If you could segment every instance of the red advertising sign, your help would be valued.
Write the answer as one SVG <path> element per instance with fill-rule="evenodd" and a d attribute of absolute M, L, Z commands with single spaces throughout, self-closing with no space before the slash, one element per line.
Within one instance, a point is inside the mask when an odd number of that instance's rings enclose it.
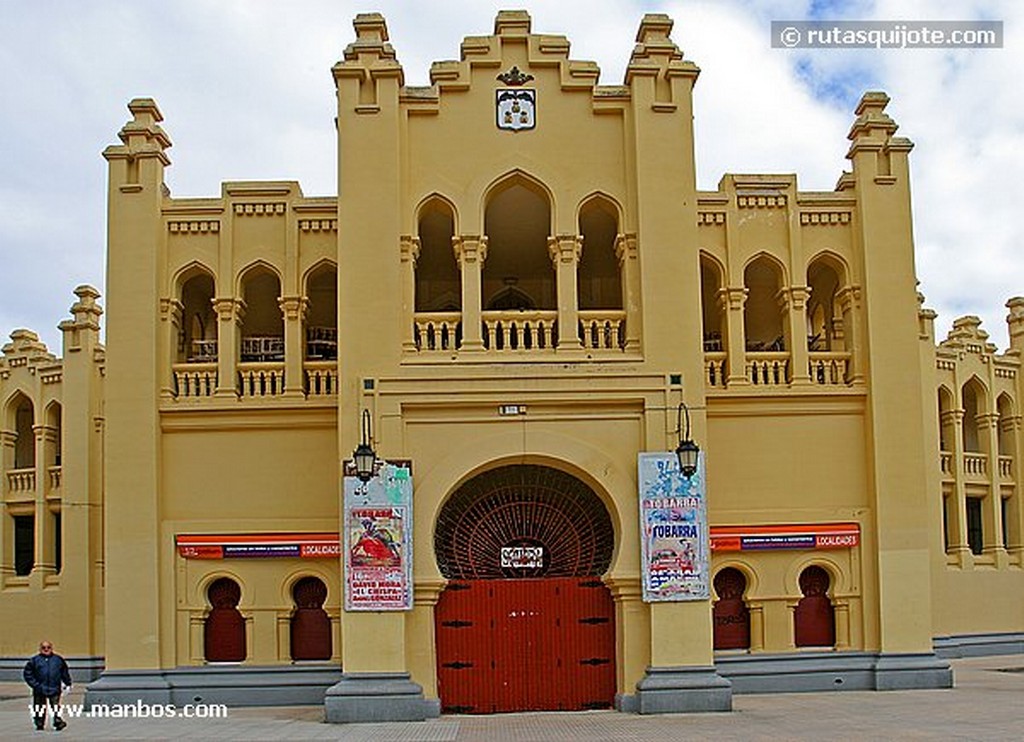
<path fill-rule="evenodd" d="M 265 558 L 299 557 L 304 558 L 340 558 L 341 551 L 338 533 L 279 533 L 275 534 L 183 534 L 176 536 L 176 545 L 179 556 L 188 559 Z"/>
<path fill-rule="evenodd" d="M 767 550 L 807 550 L 847 548 L 859 546 L 860 526 L 856 523 L 825 523 L 823 524 L 793 524 L 758 526 L 711 526 L 711 547 L 713 551 L 721 552 Z"/>

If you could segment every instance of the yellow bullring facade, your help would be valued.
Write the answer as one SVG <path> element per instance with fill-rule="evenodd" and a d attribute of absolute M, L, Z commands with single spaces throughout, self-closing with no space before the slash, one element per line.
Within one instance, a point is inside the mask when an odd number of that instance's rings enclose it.
<path fill-rule="evenodd" d="M 67 657 L 90 702 L 324 703 L 328 720 L 422 719 L 442 713 L 611 707 L 644 713 L 730 709 L 732 693 L 788 690 L 934 688 L 952 684 L 949 656 L 1024 651 L 1024 511 L 1021 507 L 1024 298 L 1008 301 L 1010 349 L 999 354 L 975 317 L 960 318 L 941 343 L 916 288 L 908 173 L 909 140 L 898 136 L 883 93 L 864 94 L 849 132 L 849 165 L 832 192 L 800 191 L 794 174 L 726 174 L 713 192 L 695 187 L 692 93 L 699 71 L 671 41 L 667 16 L 644 16 L 622 85 L 600 85 L 595 63 L 571 60 L 565 37 L 534 34 L 526 12 L 499 12 L 492 35 L 466 37 L 459 60 L 434 63 L 428 87 L 407 87 L 381 15 L 358 15 L 353 40 L 336 66 L 338 194 L 308 198 L 296 182 L 227 182 L 213 198 L 174 199 L 163 182 L 170 143 L 154 100 L 134 99 L 118 142 L 103 151 L 109 168 L 106 298 L 87 285 L 77 289 L 58 359 L 29 330 L 14 330 L 0 357 L 0 674 L 15 675 L 44 634 Z M 684 440 L 693 439 L 703 452 L 695 477 L 707 519 L 692 521 L 680 502 L 662 503 L 665 522 L 646 530 L 642 464 Z M 703 575 L 708 593 L 663 601 L 650 596 L 690 575 Z M 364 482 L 351 459 L 361 444 L 377 457 Z"/>

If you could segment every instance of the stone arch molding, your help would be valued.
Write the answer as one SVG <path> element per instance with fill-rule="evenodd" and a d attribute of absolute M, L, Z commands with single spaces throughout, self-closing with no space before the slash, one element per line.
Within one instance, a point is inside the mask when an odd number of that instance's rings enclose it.
<path fill-rule="evenodd" d="M 243 296 L 244 285 L 250 276 L 261 271 L 265 271 L 269 272 L 277 278 L 279 285 L 283 291 L 284 282 L 284 278 L 280 270 L 274 264 L 262 259 L 258 259 L 249 263 L 237 272 L 234 287 L 236 296 L 241 297 Z"/>
<path fill-rule="evenodd" d="M 279 596 L 282 604 L 293 608 L 293 596 L 292 591 L 295 585 L 303 578 L 314 577 L 321 580 L 327 588 L 327 596 L 324 605 L 341 603 L 340 596 L 336 594 L 340 586 L 338 575 L 330 575 L 325 571 L 314 566 L 302 565 L 289 571 L 280 582 L 280 592 Z"/>
<path fill-rule="evenodd" d="M 418 235 L 419 223 L 425 211 L 432 203 L 436 202 L 443 205 L 450 212 L 453 222 L 454 235 L 458 236 L 460 233 L 460 215 L 459 210 L 455 203 L 452 199 L 438 191 L 433 191 L 422 198 L 417 204 L 413 212 L 414 218 L 414 224 L 411 233 Z"/>
<path fill-rule="evenodd" d="M 610 566 L 615 539 L 608 508 L 591 487 L 564 469 L 542 464 L 517 462 L 487 468 L 464 482 L 443 502 L 435 526 L 435 556 L 441 572 L 450 579 L 487 579 L 517 577 L 593 577 L 605 574 Z M 512 567 L 502 564 L 505 546 L 542 547 L 542 558 L 528 566 Z"/>
<path fill-rule="evenodd" d="M 624 556 L 633 553 L 638 554 L 640 550 L 638 529 L 625 522 L 617 501 L 635 497 L 635 475 L 620 468 L 607 453 L 575 438 L 555 433 L 539 433 L 531 438 L 532 446 L 524 452 L 522 431 L 509 431 L 478 439 L 474 444 L 475 462 L 467 463 L 465 450 L 456 451 L 437 461 L 431 471 L 416 483 L 418 509 L 415 528 L 417 543 L 433 544 L 437 519 L 443 505 L 459 487 L 474 476 L 488 469 L 503 465 L 521 463 L 545 465 L 565 471 L 589 486 L 601 500 L 609 514 L 615 539 L 610 570 L 612 574 L 628 566 L 620 566 Z M 417 581 L 443 579 L 437 567 L 432 549 L 418 549 L 414 569 Z"/>
<path fill-rule="evenodd" d="M 850 577 L 838 562 L 831 557 L 820 553 L 814 553 L 801 556 L 794 560 L 786 571 L 784 582 L 787 594 L 798 597 L 802 595 L 798 579 L 805 569 L 811 566 L 817 566 L 825 570 L 830 579 L 828 594 L 830 598 L 850 594 L 853 586 Z"/>
<path fill-rule="evenodd" d="M 195 583 L 193 597 L 196 605 L 202 606 L 204 614 L 209 612 L 210 608 L 208 600 L 208 589 L 217 579 L 228 578 L 238 584 L 240 591 L 238 610 L 243 611 L 251 608 L 251 593 L 242 577 L 237 572 L 219 567 L 204 575 Z"/>
<path fill-rule="evenodd" d="M 215 271 L 203 262 L 198 260 L 193 260 L 182 266 L 172 274 L 168 287 L 168 294 L 175 298 L 180 298 L 184 286 L 188 281 L 197 276 L 205 274 L 213 281 L 214 287 L 214 296 L 217 296 L 218 283 L 218 279 Z"/>
<path fill-rule="evenodd" d="M 486 222 L 486 213 L 488 206 L 492 199 L 506 188 L 519 183 L 546 200 L 549 210 L 549 219 L 548 234 L 554 234 L 558 223 L 557 214 L 557 201 L 554 193 L 544 180 L 517 166 L 495 178 L 483 188 L 479 204 L 479 222 L 482 233 Z"/>
<path fill-rule="evenodd" d="M 720 598 L 715 591 L 713 583 L 715 577 L 720 572 L 726 569 L 731 568 L 735 569 L 741 573 L 746 580 L 746 587 L 744 595 L 745 600 L 749 600 L 760 587 L 758 575 L 752 564 L 748 561 L 734 557 L 725 560 L 713 566 L 711 577 L 711 584 L 712 600 L 717 600 Z"/>

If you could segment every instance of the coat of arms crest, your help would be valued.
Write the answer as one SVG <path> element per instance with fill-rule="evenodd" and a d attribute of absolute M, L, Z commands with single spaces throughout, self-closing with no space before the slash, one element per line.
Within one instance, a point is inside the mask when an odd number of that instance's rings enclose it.
<path fill-rule="evenodd" d="M 514 65 L 509 71 L 497 76 L 498 80 L 511 87 L 496 89 L 496 118 L 498 128 L 515 131 L 534 128 L 536 120 L 536 90 L 519 87 L 534 79 L 532 75 L 524 74 Z"/>

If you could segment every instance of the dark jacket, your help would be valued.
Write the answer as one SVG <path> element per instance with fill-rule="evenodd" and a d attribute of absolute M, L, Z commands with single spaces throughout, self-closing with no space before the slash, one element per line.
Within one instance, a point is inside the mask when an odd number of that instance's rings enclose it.
<path fill-rule="evenodd" d="M 48 696 L 53 696 L 59 694 L 61 690 L 61 685 L 71 686 L 72 681 L 67 663 L 61 655 L 53 654 L 47 656 L 40 653 L 33 657 L 26 663 L 23 673 L 24 680 L 33 690 Z"/>

